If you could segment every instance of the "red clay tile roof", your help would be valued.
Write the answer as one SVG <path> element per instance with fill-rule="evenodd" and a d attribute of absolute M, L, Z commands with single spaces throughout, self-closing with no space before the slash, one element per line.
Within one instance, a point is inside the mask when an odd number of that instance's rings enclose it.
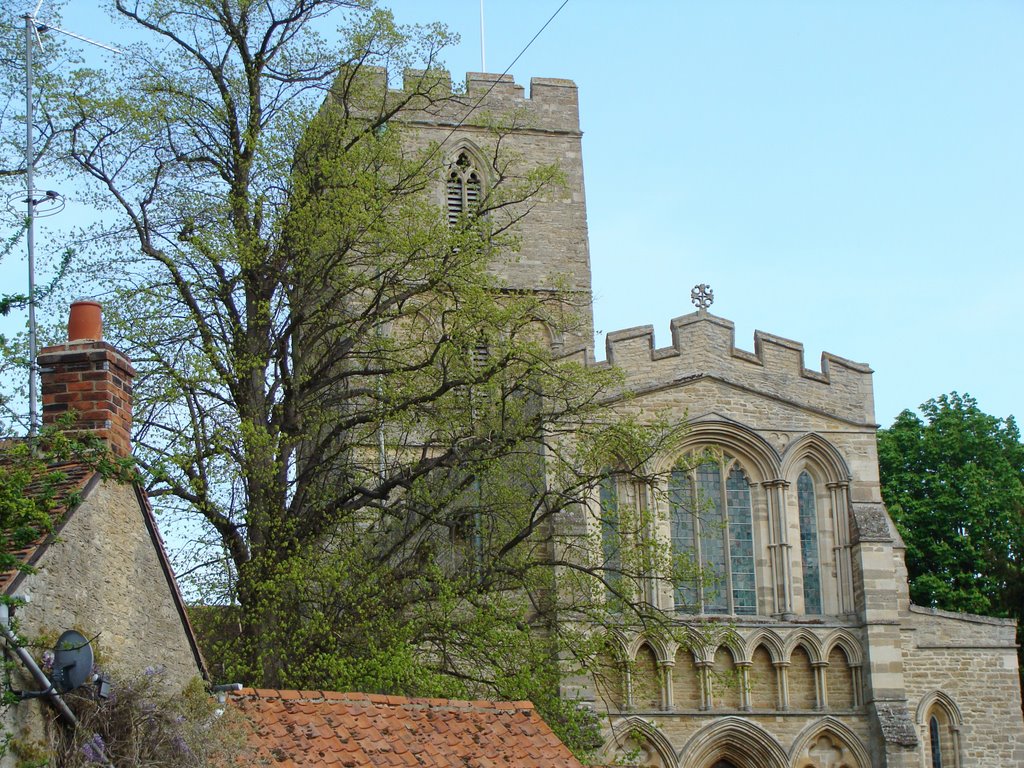
<path fill-rule="evenodd" d="M 339 768 L 387 767 L 530 768 L 583 768 L 539 716 L 530 702 L 503 702 L 420 699 L 370 694 L 252 689 L 244 689 L 231 695 L 231 701 L 242 711 L 252 725 L 251 742 L 258 756 L 281 768 L 298 768 L 304 766 L 329 766 Z"/>
<path fill-rule="evenodd" d="M 67 503 L 73 493 L 82 491 L 96 472 L 84 464 L 72 462 L 50 465 L 47 472 L 59 473 L 59 480 L 53 485 L 54 499 L 53 517 L 55 530 L 60 527 L 67 512 Z M 10 553 L 24 564 L 34 564 L 41 555 L 52 536 L 44 535 L 31 544 Z M 13 568 L 6 571 L 0 571 L 0 593 L 8 595 L 21 571 Z M 42 493 L 42 480 L 35 480 L 27 486 L 26 493 L 30 495 Z M 0 442 L 0 470 L 4 462 L 2 451 L 4 444 Z"/>

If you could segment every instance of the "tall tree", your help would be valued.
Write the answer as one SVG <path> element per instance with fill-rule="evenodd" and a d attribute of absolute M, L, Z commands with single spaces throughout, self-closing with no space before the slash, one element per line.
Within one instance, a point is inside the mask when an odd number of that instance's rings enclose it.
<path fill-rule="evenodd" d="M 484 690 L 502 696 L 546 698 L 557 719 L 576 716 L 558 704 L 553 655 L 584 648 L 557 635 L 604 609 L 604 588 L 555 589 L 555 569 L 604 581 L 603 565 L 557 541 L 554 517 L 569 509 L 579 517 L 615 453 L 618 468 L 640 473 L 662 433 L 618 424 L 599 404 L 613 377 L 552 356 L 540 323 L 575 324 L 570 296 L 502 291 L 487 268 L 495 255 L 515 246 L 514 227 L 540 195 L 563 195 L 557 167 L 528 168 L 503 152 L 500 124 L 489 143 L 492 181 L 476 209 L 449 223 L 431 193 L 443 175 L 439 148 L 407 141 L 402 116 L 461 100 L 438 69 L 437 55 L 450 38 L 442 27 L 402 29 L 368 2 L 324 0 L 117 2 L 115 13 L 156 39 L 132 52 L 120 73 L 78 77 L 65 102 L 71 140 L 68 156 L 97 183 L 97 201 L 118 213 L 117 225 L 102 232 L 97 263 L 108 278 L 110 323 L 140 370 L 136 388 L 137 452 L 159 502 L 200 516 L 216 535 L 215 556 L 227 564 L 214 601 L 238 606 L 217 655 L 227 676 L 269 686 L 332 687 L 457 694 Z M 344 23 L 337 48 L 326 45 L 315 30 L 334 17 Z M 394 73 L 418 66 L 401 91 L 388 90 Z"/>
<path fill-rule="evenodd" d="M 912 600 L 921 605 L 998 616 L 1024 617 L 1024 448 L 1013 416 L 1003 419 L 982 412 L 974 398 L 954 392 L 928 401 L 921 408 L 923 419 L 908 409 L 901 413 L 890 428 L 879 431 L 878 444 L 883 496 L 905 542 Z"/>

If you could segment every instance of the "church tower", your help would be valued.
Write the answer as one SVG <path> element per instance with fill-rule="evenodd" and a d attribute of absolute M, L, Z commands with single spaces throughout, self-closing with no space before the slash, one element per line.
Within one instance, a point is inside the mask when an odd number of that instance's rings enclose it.
<path fill-rule="evenodd" d="M 499 254 L 491 266 L 504 290 L 562 293 L 576 319 L 570 330 L 554 333 L 550 340 L 556 349 L 570 350 L 593 347 L 591 280 L 577 87 L 570 79 L 532 78 L 528 97 L 510 75 L 468 73 L 465 92 L 446 98 L 425 109 L 405 112 L 401 121 L 411 129 L 411 139 L 421 146 L 436 143 L 448 169 L 443 184 L 438 185 L 439 200 L 451 219 L 472 208 L 500 178 L 503 184 L 527 183 L 527 175 L 541 166 L 555 166 L 562 179 L 529 200 L 515 215 L 524 214 L 511 228 L 520 245 L 516 252 Z M 407 79 L 422 77 L 422 72 L 408 72 Z"/>

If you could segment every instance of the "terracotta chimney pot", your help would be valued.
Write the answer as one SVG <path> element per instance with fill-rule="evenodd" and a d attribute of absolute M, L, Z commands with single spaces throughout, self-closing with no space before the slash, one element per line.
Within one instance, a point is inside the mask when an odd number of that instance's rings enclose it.
<path fill-rule="evenodd" d="M 131 452 L 130 436 L 132 423 L 132 382 L 135 372 L 128 358 L 113 346 L 102 340 L 101 304 L 93 301 L 78 301 L 72 304 L 68 325 L 69 341 L 41 349 L 37 361 L 41 375 L 42 393 L 42 420 L 44 425 L 55 424 L 65 412 L 74 411 L 77 415 L 72 431 L 89 432 L 107 441 L 112 451 L 119 456 L 129 456 Z"/>
<path fill-rule="evenodd" d="M 83 341 L 102 341 L 102 327 L 101 304 L 94 301 L 81 300 L 71 303 L 68 325 L 68 342 Z"/>

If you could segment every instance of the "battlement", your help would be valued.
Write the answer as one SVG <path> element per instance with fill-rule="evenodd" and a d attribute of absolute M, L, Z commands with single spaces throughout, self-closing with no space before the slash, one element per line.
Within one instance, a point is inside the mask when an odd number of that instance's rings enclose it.
<path fill-rule="evenodd" d="M 553 78 L 531 78 L 529 97 L 522 85 L 515 82 L 512 76 L 477 72 L 467 72 L 464 92 L 453 88 L 450 73 L 408 69 L 403 76 L 403 93 L 421 87 L 424 79 L 437 78 L 431 85 L 433 97 L 441 101 L 411 117 L 410 122 L 423 122 L 436 125 L 459 124 L 471 126 L 485 124 L 497 113 L 505 116 L 515 113 L 523 117 L 518 122 L 522 128 L 544 131 L 579 133 L 578 89 L 572 80 Z"/>
<path fill-rule="evenodd" d="M 581 362 L 601 367 L 615 367 L 625 375 L 624 390 L 640 393 L 703 377 L 710 377 L 747 390 L 757 392 L 861 424 L 874 424 L 872 372 L 870 367 L 827 352 L 822 354 L 820 370 L 807 369 L 804 363 L 804 349 L 801 343 L 759 331 L 754 333 L 754 352 L 736 348 L 734 323 L 702 310 L 671 320 L 672 346 L 655 348 L 653 326 L 640 326 L 608 333 L 606 337 L 606 362 L 594 362 L 584 350 L 577 354 Z"/>
<path fill-rule="evenodd" d="M 403 116 L 403 122 L 436 126 L 488 126 L 496 113 L 506 119 L 511 115 L 516 115 L 517 128 L 537 131 L 579 134 L 578 94 L 576 85 L 572 80 L 553 78 L 531 78 L 529 93 L 509 75 L 474 72 L 467 73 L 464 90 L 455 88 L 449 72 L 445 70 L 405 69 L 401 89 L 389 88 L 389 74 L 384 68 L 367 66 L 360 69 L 357 76 L 370 105 L 385 103 L 380 97 L 386 93 L 386 103 L 407 99 L 409 92 L 426 93 L 430 96 L 413 102 Z M 339 78 L 339 84 L 347 86 L 344 72 Z M 352 90 L 345 87 L 347 97 L 352 99 Z"/>

